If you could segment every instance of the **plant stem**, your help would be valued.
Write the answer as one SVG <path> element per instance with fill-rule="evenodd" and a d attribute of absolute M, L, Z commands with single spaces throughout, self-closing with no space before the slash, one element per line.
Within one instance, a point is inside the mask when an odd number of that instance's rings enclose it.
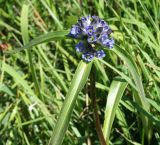
<path fill-rule="evenodd" d="M 93 112 L 95 123 L 95 125 L 98 137 L 100 141 L 101 145 L 107 145 L 105 140 L 103 134 L 101 127 L 100 121 L 98 113 L 96 98 L 96 94 L 95 81 L 95 73 L 96 69 L 95 68 L 93 64 L 90 76 L 90 96 L 92 100 L 93 108 Z"/>

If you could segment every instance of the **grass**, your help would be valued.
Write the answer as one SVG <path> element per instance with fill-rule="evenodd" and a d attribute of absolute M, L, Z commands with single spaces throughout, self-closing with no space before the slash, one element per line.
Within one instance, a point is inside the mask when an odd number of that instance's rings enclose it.
<path fill-rule="evenodd" d="M 82 69 L 76 70 L 78 65 L 81 60 L 81 56 L 75 52 L 74 47 L 76 40 L 72 40 L 66 37 L 71 26 L 76 22 L 78 18 L 84 15 L 94 14 L 98 15 L 106 21 L 114 31 L 113 36 L 115 38 L 116 44 L 112 51 L 104 48 L 107 55 L 103 60 L 95 60 L 93 63 L 96 73 L 95 79 L 97 104 L 98 112 L 104 136 L 106 140 L 107 144 L 122 145 L 159 145 L 160 143 L 160 52 L 160 2 L 157 0 L 153 1 L 133 0 L 110 0 L 106 1 L 102 0 L 85 1 L 75 0 L 65 0 L 67 1 L 56 0 L 52 1 L 48 0 L 23 0 L 20 2 L 17 0 L 6 1 L 0 0 L 0 49 L 7 49 L 0 53 L 0 145 L 47 145 L 53 133 L 60 137 L 60 142 L 65 145 L 91 145 L 89 144 L 99 145 L 100 143 L 95 127 L 94 112 L 89 91 L 90 82 L 88 77 L 81 77 Z M 60 113 L 61 108 L 64 110 L 69 110 L 68 115 L 63 111 Z M 63 131 L 59 133 L 60 127 Z M 85 71 L 89 73 L 89 68 Z M 76 97 L 72 100 L 71 101 L 71 97 Z"/>

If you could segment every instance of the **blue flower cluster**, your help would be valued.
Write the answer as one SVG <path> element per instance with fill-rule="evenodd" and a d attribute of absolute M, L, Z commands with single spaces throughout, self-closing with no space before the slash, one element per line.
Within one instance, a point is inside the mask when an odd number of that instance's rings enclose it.
<path fill-rule="evenodd" d="M 76 52 L 77 51 L 82 53 L 82 59 L 88 62 L 90 62 L 94 57 L 101 58 L 105 57 L 105 52 L 102 50 L 96 50 L 95 48 L 96 44 L 100 44 L 103 46 L 110 48 L 110 49 L 113 48 L 114 43 L 114 39 L 113 39 L 109 37 L 112 32 L 108 25 L 105 21 L 101 19 L 97 16 L 85 16 L 87 17 L 82 17 L 82 18 L 78 20 L 77 24 L 73 25 L 70 31 L 69 36 L 73 38 L 82 40 L 82 41 L 75 45 Z"/>

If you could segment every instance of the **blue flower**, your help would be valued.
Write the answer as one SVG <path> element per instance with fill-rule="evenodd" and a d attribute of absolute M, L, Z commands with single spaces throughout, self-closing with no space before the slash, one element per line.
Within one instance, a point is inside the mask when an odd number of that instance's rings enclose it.
<path fill-rule="evenodd" d="M 93 26 L 90 25 L 90 26 L 85 27 L 85 31 L 88 36 L 90 36 L 94 35 L 95 31 L 93 27 Z"/>
<path fill-rule="evenodd" d="M 112 48 L 113 48 L 114 43 L 114 39 L 106 39 L 106 40 L 102 42 L 104 46 L 106 46 L 111 49 Z"/>
<path fill-rule="evenodd" d="M 95 55 L 97 58 L 101 58 L 105 57 L 106 54 L 105 54 L 103 50 L 100 50 L 96 52 Z"/>
<path fill-rule="evenodd" d="M 69 34 L 70 37 L 77 38 L 80 36 L 81 32 L 81 30 L 79 26 L 77 25 L 73 25 Z"/>
<path fill-rule="evenodd" d="M 88 62 L 92 61 L 94 57 L 95 56 L 91 53 L 90 52 L 82 54 L 82 59 Z"/>
<path fill-rule="evenodd" d="M 103 42 L 104 44 L 104 41 L 108 40 L 108 35 L 105 33 L 104 33 L 100 35 L 98 39 L 99 43 L 103 44 L 104 45 Z"/>
<path fill-rule="evenodd" d="M 87 17 L 82 17 L 82 18 L 78 20 L 78 24 L 81 28 L 89 26 L 91 23 L 91 16 L 85 16 Z"/>
<path fill-rule="evenodd" d="M 79 43 L 75 45 L 75 48 L 77 52 L 80 52 L 85 53 L 86 51 L 86 47 L 83 42 L 79 42 Z"/>
<path fill-rule="evenodd" d="M 96 35 L 92 35 L 90 36 L 89 36 L 87 40 L 89 44 L 90 43 L 93 43 L 97 41 L 97 36 Z"/>
<path fill-rule="evenodd" d="M 78 20 L 77 24 L 73 25 L 70 31 L 69 36 L 73 38 L 82 40 L 84 42 L 81 42 L 75 45 L 76 52 L 77 51 L 82 53 L 82 59 L 83 59 L 88 62 L 92 60 L 94 57 L 101 58 L 105 57 L 105 52 L 102 50 L 97 50 L 95 49 L 97 44 L 101 44 L 102 46 L 107 47 L 110 49 L 113 48 L 115 42 L 113 38 L 110 38 L 110 33 L 111 35 L 112 31 L 106 22 L 98 17 L 99 16 L 85 16 L 87 17 L 82 17 L 82 18 Z"/>

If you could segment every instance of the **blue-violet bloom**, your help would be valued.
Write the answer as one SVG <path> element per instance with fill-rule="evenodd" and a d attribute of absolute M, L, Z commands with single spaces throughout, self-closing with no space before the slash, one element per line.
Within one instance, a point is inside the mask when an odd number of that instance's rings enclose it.
<path fill-rule="evenodd" d="M 87 17 L 82 17 L 82 18 L 78 20 L 77 24 L 73 25 L 68 36 L 72 37 L 73 38 L 83 40 L 74 46 L 77 52 L 81 52 L 82 54 L 82 59 L 88 62 L 89 62 L 95 58 L 93 57 L 96 57 L 100 59 L 104 57 L 105 57 L 105 52 L 102 50 L 96 50 L 95 47 L 99 44 L 110 49 L 113 48 L 115 42 L 113 38 L 110 38 L 110 33 L 111 35 L 112 31 L 106 22 L 98 17 L 99 16 L 85 16 Z"/>

